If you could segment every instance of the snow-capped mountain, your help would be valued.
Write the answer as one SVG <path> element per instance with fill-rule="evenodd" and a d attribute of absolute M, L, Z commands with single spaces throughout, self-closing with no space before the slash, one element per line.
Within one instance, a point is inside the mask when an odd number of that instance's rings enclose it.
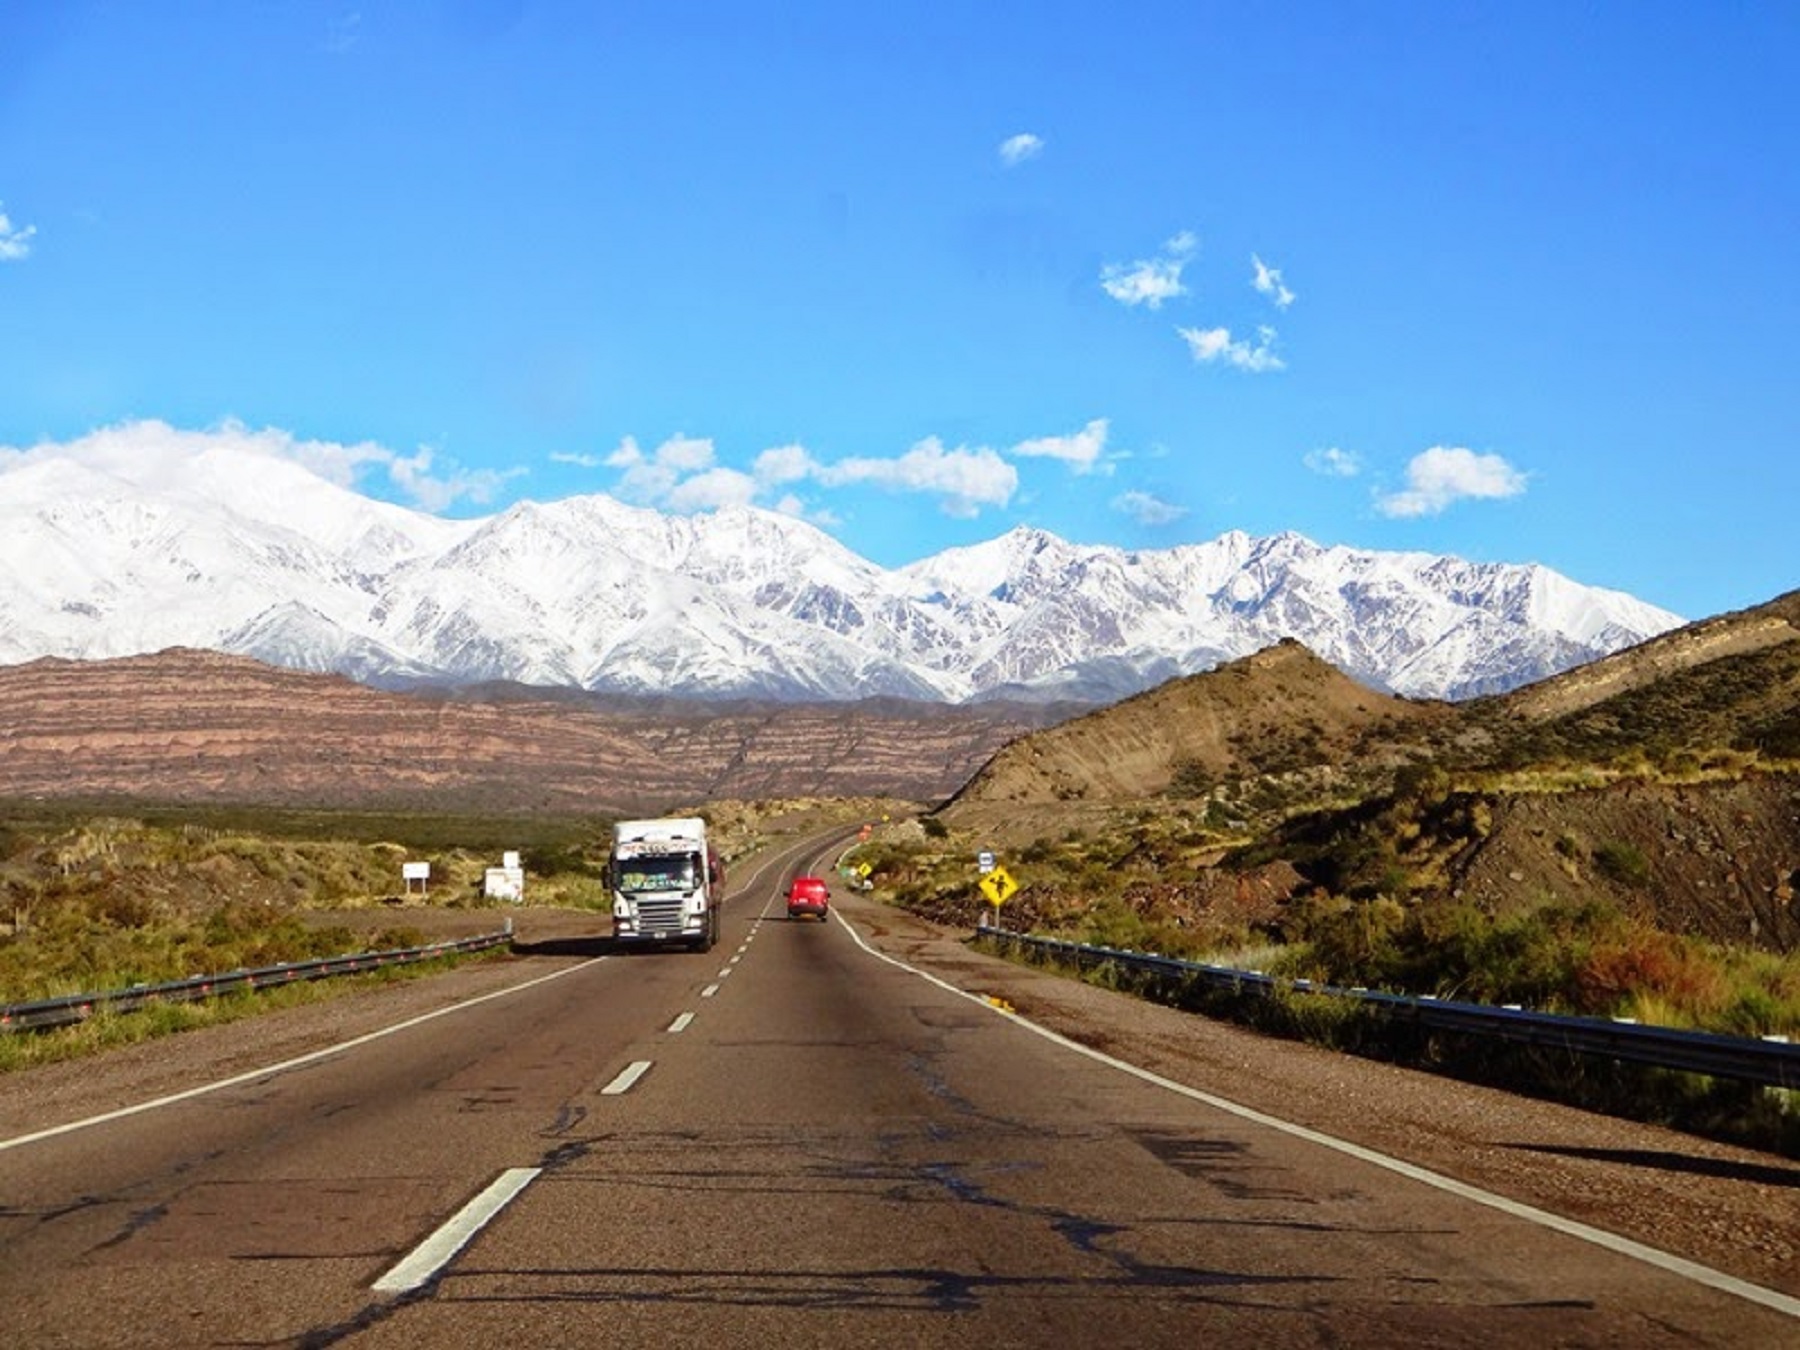
<path fill-rule="evenodd" d="M 367 499 L 276 455 L 169 447 L 135 454 L 23 459 L 0 470 L 0 665 L 48 655 L 100 659 L 186 644 L 376 683 L 505 680 L 613 691 L 835 700 L 884 695 L 954 701 L 997 696 L 1107 701 L 1293 637 L 1365 683 L 1416 696 L 1462 697 L 1514 687 L 1598 657 L 1680 624 L 1679 617 L 1614 591 L 1582 586 L 1545 568 L 1321 546 L 1293 533 L 1257 539 L 1235 531 L 1205 543 L 1148 552 L 1075 544 L 1029 528 L 887 571 L 800 520 L 747 507 L 676 517 L 598 496 L 517 505 L 488 518 L 454 522 Z"/>

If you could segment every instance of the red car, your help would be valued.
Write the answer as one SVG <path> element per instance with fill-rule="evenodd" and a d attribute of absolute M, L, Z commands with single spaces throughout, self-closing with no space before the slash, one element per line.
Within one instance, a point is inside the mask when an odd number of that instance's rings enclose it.
<path fill-rule="evenodd" d="M 798 876 L 791 881 L 787 897 L 787 911 L 790 919 L 802 916 L 815 916 L 822 921 L 828 918 L 829 896 L 827 884 L 822 878 L 815 876 Z"/>

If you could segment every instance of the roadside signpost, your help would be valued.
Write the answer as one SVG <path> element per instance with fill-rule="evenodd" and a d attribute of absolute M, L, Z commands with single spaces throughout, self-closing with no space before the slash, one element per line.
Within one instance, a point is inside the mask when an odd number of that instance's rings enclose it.
<path fill-rule="evenodd" d="M 1018 883 L 1004 867 L 996 865 L 993 869 L 985 874 L 979 883 L 980 889 L 997 911 L 1019 888 Z"/>

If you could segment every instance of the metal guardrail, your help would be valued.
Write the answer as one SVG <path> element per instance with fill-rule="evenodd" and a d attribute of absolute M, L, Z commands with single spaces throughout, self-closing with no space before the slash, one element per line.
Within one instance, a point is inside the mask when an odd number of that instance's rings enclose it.
<path fill-rule="evenodd" d="M 82 1022 L 100 1011 L 131 1012 L 159 1002 L 191 1003 L 231 992 L 275 987 L 286 984 L 425 961 L 446 955 L 485 950 L 511 941 L 514 930 L 510 917 L 499 932 L 401 949 L 356 953 L 212 975 L 201 975 L 159 984 L 142 984 L 106 992 L 77 994 L 0 1006 L 0 1032 L 46 1029 Z"/>
<path fill-rule="evenodd" d="M 1786 1089 L 1800 1089 L 1800 1045 L 1777 1039 L 1759 1039 L 1651 1026 L 1600 1018 L 1566 1016 L 1518 1009 L 1278 979 L 1259 972 L 1244 971 L 1156 955 L 1115 950 L 983 927 L 976 935 L 1051 955 L 1084 970 L 1107 965 L 1175 981 L 1197 981 L 1222 990 L 1269 995 L 1278 990 L 1355 1000 L 1375 1008 L 1395 1020 L 1433 1029 L 1477 1034 L 1530 1045 Z"/>

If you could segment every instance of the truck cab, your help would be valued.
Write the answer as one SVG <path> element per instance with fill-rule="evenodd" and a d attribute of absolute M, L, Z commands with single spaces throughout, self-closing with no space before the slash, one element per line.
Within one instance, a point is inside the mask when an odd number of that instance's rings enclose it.
<path fill-rule="evenodd" d="M 697 816 L 616 822 L 606 877 L 611 898 L 615 941 L 630 945 L 684 945 L 699 951 L 709 950 L 718 940 L 724 884 L 723 868 L 707 840 L 705 822 Z"/>

